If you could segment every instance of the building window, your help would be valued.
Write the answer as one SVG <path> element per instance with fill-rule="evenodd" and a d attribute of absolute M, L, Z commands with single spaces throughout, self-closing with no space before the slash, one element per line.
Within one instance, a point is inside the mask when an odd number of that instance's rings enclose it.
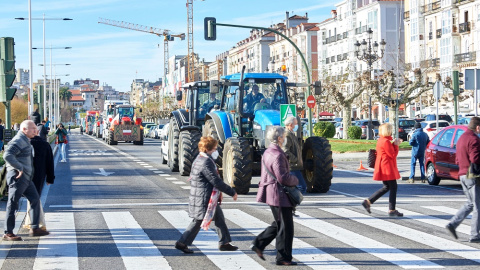
<path fill-rule="evenodd" d="M 411 23 L 410 32 L 411 40 L 412 42 L 417 40 L 418 38 L 418 18 L 413 18 L 412 20 L 411 18 Z"/>
<path fill-rule="evenodd" d="M 368 28 L 371 28 L 372 30 L 377 29 L 377 14 L 378 14 L 377 10 L 373 10 L 375 11 L 370 11 L 368 14 Z"/>
<path fill-rule="evenodd" d="M 447 10 L 442 12 L 442 35 L 448 34 L 451 33 L 452 27 L 452 21 L 451 10 Z"/>

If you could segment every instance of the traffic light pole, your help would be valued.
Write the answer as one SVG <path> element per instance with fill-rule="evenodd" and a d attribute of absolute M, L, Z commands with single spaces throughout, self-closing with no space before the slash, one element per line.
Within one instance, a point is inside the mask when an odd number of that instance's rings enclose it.
<path fill-rule="evenodd" d="M 5 107 L 5 128 L 7 129 L 11 129 L 11 108 L 10 106 L 11 102 L 9 101 L 5 102 L 3 102 L 3 103 Z"/>
<path fill-rule="evenodd" d="M 252 29 L 257 29 L 269 31 L 273 32 L 279 35 L 284 38 L 295 48 L 297 52 L 301 57 L 301 58 L 306 70 L 307 84 L 308 84 L 307 91 L 307 97 L 311 95 L 311 80 L 309 68 L 307 63 L 303 54 L 293 41 L 291 40 L 286 36 L 280 32 L 276 30 L 269 28 L 254 26 L 236 25 L 230 24 L 216 23 L 216 21 L 213 21 L 209 23 L 213 26 L 217 26 L 215 25 L 221 26 Z M 307 107 L 308 117 L 308 131 L 311 137 L 313 135 L 312 122 L 313 117 L 312 114 L 312 109 Z"/>

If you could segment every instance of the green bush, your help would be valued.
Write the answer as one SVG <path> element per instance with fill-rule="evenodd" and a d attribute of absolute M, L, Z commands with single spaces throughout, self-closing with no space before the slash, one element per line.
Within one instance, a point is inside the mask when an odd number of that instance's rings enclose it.
<path fill-rule="evenodd" d="M 349 139 L 360 139 L 362 134 L 362 130 L 361 127 L 357 126 L 350 126 L 348 129 L 347 134 Z"/>
<path fill-rule="evenodd" d="M 313 132 L 315 136 L 330 138 L 333 138 L 335 134 L 335 128 L 333 123 L 324 121 L 319 121 L 321 122 L 316 123 L 313 128 Z"/>

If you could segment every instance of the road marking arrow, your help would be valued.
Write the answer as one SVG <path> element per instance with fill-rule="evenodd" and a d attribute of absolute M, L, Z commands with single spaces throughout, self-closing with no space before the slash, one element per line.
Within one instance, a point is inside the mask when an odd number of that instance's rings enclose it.
<path fill-rule="evenodd" d="M 102 175 L 104 176 L 108 176 L 114 173 L 115 172 L 106 172 L 103 168 L 99 168 L 100 172 L 94 172 L 94 174 Z"/>

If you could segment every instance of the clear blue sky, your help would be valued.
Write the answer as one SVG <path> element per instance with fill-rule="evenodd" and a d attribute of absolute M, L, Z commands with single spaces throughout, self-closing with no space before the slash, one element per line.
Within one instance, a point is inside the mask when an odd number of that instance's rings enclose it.
<path fill-rule="evenodd" d="M 62 77 L 62 82 L 88 78 L 100 80 L 101 84 L 106 83 L 121 91 L 130 91 L 130 85 L 135 78 L 154 81 L 163 76 L 163 40 L 155 35 L 97 23 L 99 17 L 170 30 L 174 33 L 187 33 L 187 17 L 186 0 L 83 0 L 77 1 L 55 0 L 32 0 L 32 18 L 42 18 L 43 14 L 48 18 L 72 18 L 73 21 L 46 20 L 46 48 L 71 46 L 71 50 L 53 49 L 53 64 L 71 64 L 71 66 L 55 66 L 57 75 L 70 74 L 70 77 Z M 194 5 L 194 51 L 207 61 L 213 61 L 216 55 L 229 49 L 242 39 L 248 37 L 249 29 L 218 27 L 217 32 L 217 41 L 204 41 L 203 21 L 204 17 L 217 17 L 217 22 L 226 23 L 262 26 L 266 27 L 284 20 L 286 11 L 302 16 L 307 12 L 311 22 L 321 22 L 330 16 L 330 10 L 335 8 L 334 4 L 341 1 L 307 0 L 294 1 L 290 0 L 195 0 Z M 10 1 L 2 0 L 0 4 L 0 37 L 11 37 L 15 39 L 16 68 L 29 69 L 28 40 L 28 21 L 15 20 L 16 17 L 28 17 L 28 0 L 20 0 Z M 42 50 L 33 50 L 33 70 L 34 82 L 43 77 L 43 68 L 38 65 L 44 62 Z M 33 20 L 32 25 L 33 47 L 43 47 L 42 20 Z M 187 55 L 187 40 L 181 41 L 170 42 L 170 55 Z M 47 65 L 50 65 L 50 50 L 46 50 Z M 47 75 L 51 74 L 48 66 Z"/>

